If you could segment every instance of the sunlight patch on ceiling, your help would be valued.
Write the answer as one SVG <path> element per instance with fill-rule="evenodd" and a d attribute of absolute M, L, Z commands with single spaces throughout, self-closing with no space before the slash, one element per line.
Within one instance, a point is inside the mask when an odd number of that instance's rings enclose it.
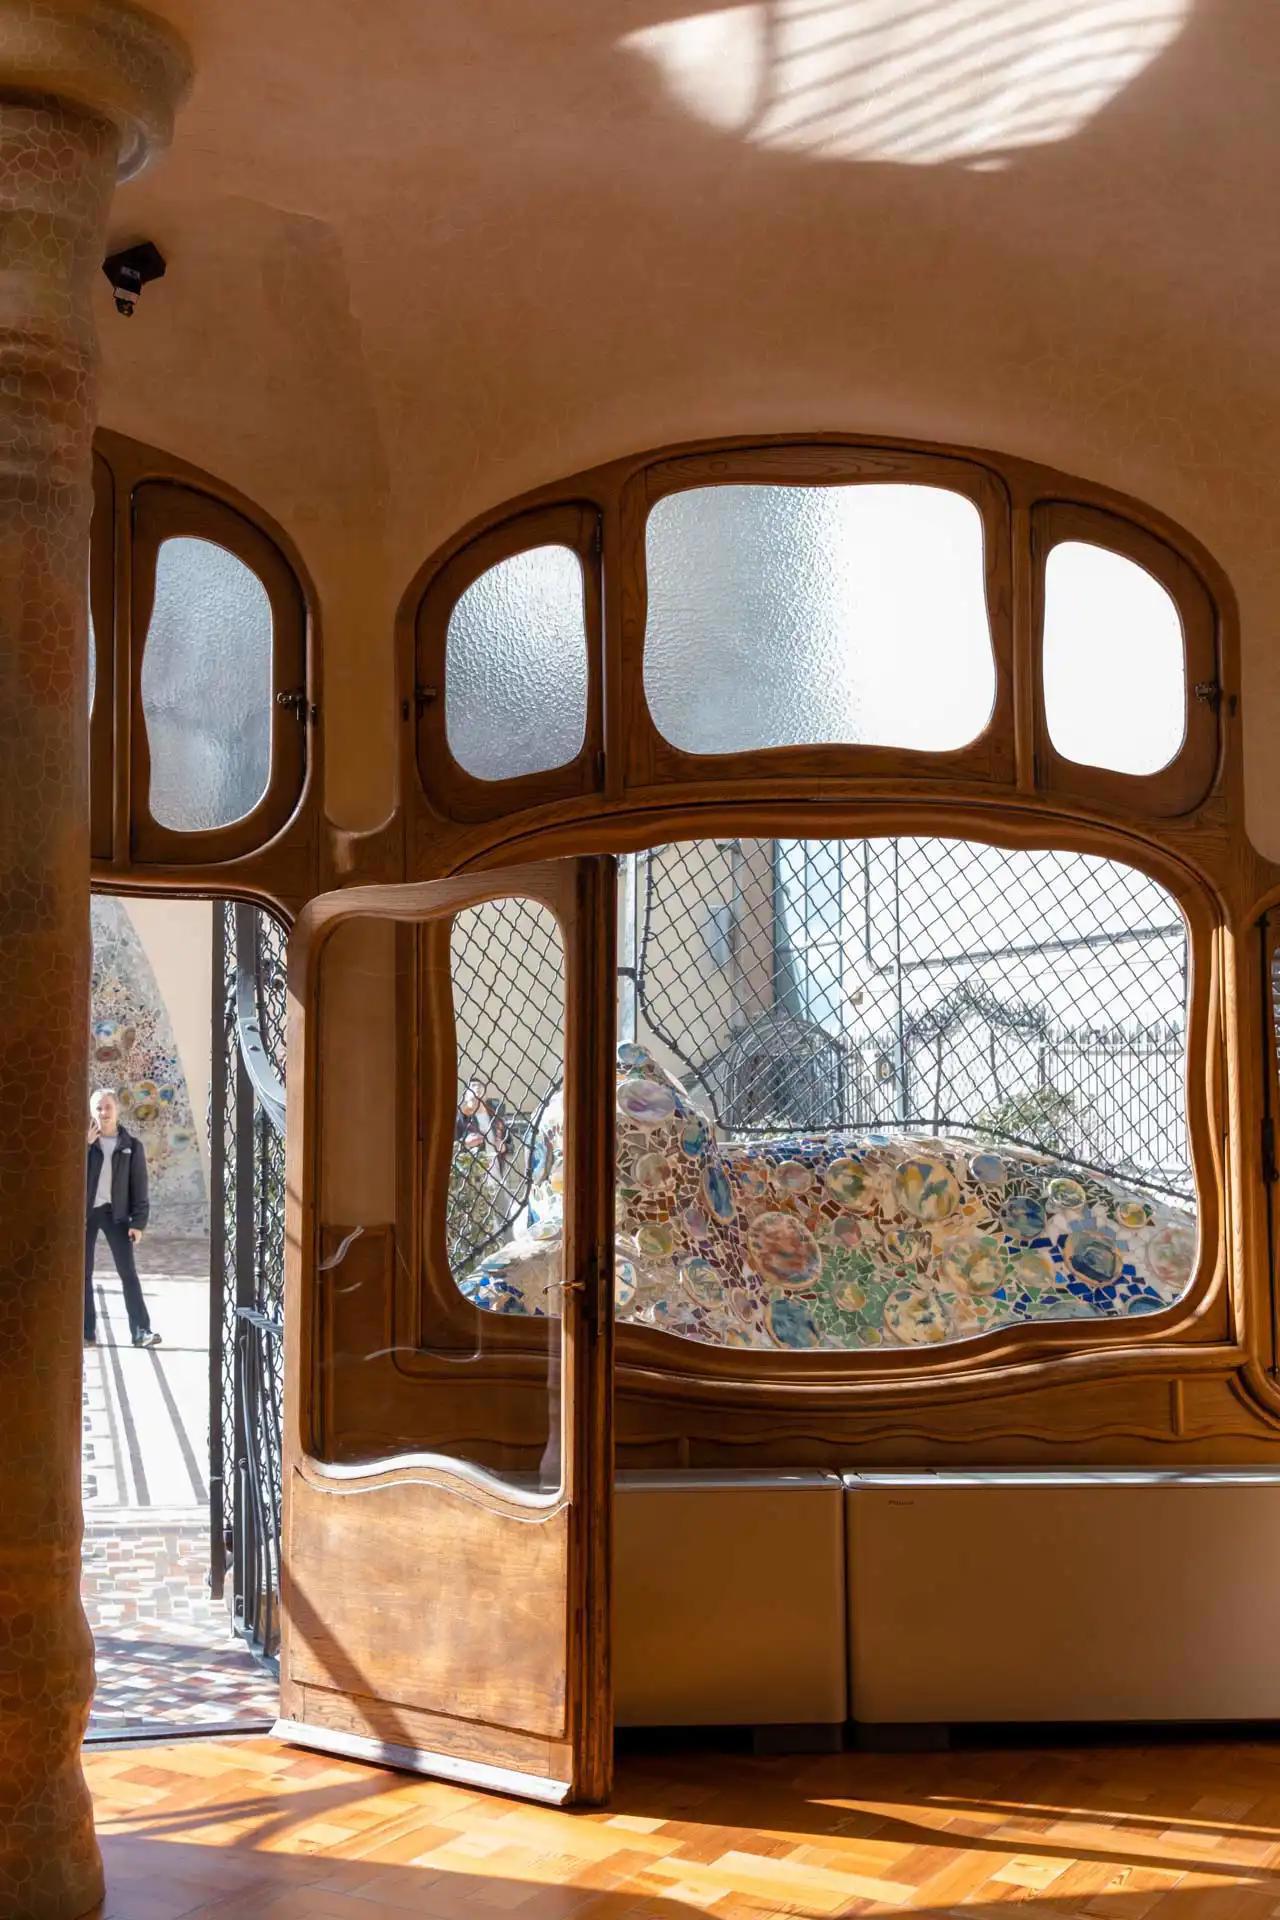
<path fill-rule="evenodd" d="M 997 168 L 1018 150 L 1070 139 L 1178 37 L 1192 0 L 926 0 L 750 0 L 744 3 L 654 24 L 624 36 L 621 45 L 653 64 L 676 103 L 705 123 L 767 147 L 853 160 Z"/>

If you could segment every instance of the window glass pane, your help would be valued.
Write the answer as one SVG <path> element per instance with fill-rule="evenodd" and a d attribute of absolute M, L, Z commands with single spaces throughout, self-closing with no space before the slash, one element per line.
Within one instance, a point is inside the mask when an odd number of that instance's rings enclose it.
<path fill-rule="evenodd" d="M 1177 607 L 1169 593 L 1150 573 L 1130 559 L 1090 543 L 1067 541 L 1053 546 L 1046 561 L 1043 657 L 1045 711 L 1050 740 L 1061 755 L 1078 763 L 1134 774 L 1151 774 L 1166 766 L 1179 750 L 1185 737 L 1186 674 L 1182 629 Z"/>
<path fill-rule="evenodd" d="M 198 831 L 224 826 L 245 817 L 261 799 L 268 788 L 273 697 L 272 616 L 268 595 L 258 576 L 228 550 L 205 540 L 183 536 L 164 541 L 157 557 L 154 604 L 142 663 L 141 692 L 151 756 L 151 813 L 158 824 L 176 831 Z"/>
<path fill-rule="evenodd" d="M 562 1295 L 545 1262 L 538 1296 L 529 1280 L 528 1311 L 514 1326 L 499 1317 L 512 1310 L 502 1282 L 508 1241 L 535 1258 L 541 1246 L 529 1212 L 531 1188 L 542 1176 L 531 1155 L 564 1073 L 564 959 L 558 925 L 544 907 L 506 898 L 461 912 L 451 927 L 361 917 L 340 924 L 320 950 L 318 976 L 318 1337 L 320 1454 L 334 1463 L 436 1456 L 469 1465 L 528 1493 L 553 1493 L 561 1484 Z M 447 1190 L 402 1175 L 439 1121 L 452 1141 Z M 433 1046 L 438 965 L 449 969 L 457 1064 Z M 416 1256 L 421 1259 L 413 1310 L 405 1310 Z M 409 1043 L 416 993 L 420 1053 Z M 435 1232 L 439 1201 L 444 1205 L 444 1240 Z M 425 1209 L 421 1241 L 413 1217 L 419 1203 Z"/>
<path fill-rule="evenodd" d="M 865 743 L 929 750 L 961 748 L 984 730 L 994 704 L 995 672 L 985 599 L 982 521 L 973 502 L 949 490 L 905 484 L 805 488 L 755 485 L 700 488 L 668 496 L 653 506 L 647 529 L 648 607 L 644 661 L 645 691 L 657 729 L 676 747 L 688 752 L 723 753 L 792 745 Z"/>
<path fill-rule="evenodd" d="M 451 959 L 458 1066 L 457 1113 L 447 1229 L 451 1268 L 459 1279 L 486 1258 L 524 1215 L 538 1168 L 534 1145 L 551 1109 L 559 1125 L 564 1055 L 563 953 L 558 926 L 547 908 L 527 900 L 505 898 L 461 912 L 452 924 Z"/>
<path fill-rule="evenodd" d="M 1046 1322 L 1113 1320 L 1162 1311 L 1183 1296 L 1195 1270 L 1198 1214 L 1186 1119 L 1188 936 L 1177 901 L 1150 876 L 1101 856 L 929 837 L 885 836 L 861 840 L 703 840 L 656 847 L 634 857 L 635 980 L 620 981 L 620 1002 L 634 992 L 634 1018 L 617 1058 L 616 1299 L 618 1318 L 706 1345 L 762 1349 L 895 1349 L 960 1341 L 1002 1328 Z M 523 1100 L 521 1125 L 533 1131 L 529 1178 L 507 1181 L 498 1244 L 463 1290 L 496 1313 L 539 1315 L 560 1272 L 561 1224 L 554 1181 L 562 1162 L 557 1103 Z M 507 965 L 496 951 L 481 988 L 497 1004 Z M 520 994 L 547 969 L 531 956 Z"/>
<path fill-rule="evenodd" d="M 582 749 L 586 730 L 588 658 L 581 562 L 571 548 L 548 544 L 513 556 L 490 568 L 463 593 L 450 615 L 446 641 L 445 718 L 449 749 L 461 767 L 475 778 L 495 781 L 554 769 L 572 761 Z"/>
<path fill-rule="evenodd" d="M 457 1056 L 456 1112 L 446 1214 L 446 1245 L 453 1284 L 478 1310 L 475 1339 L 480 1355 L 495 1341 L 496 1316 L 515 1316 L 525 1330 L 522 1352 L 547 1356 L 548 1371 L 525 1372 L 520 1398 L 511 1379 L 510 1340 L 497 1347 L 497 1369 L 503 1414 L 489 1423 L 507 1434 L 507 1478 L 546 1491 L 558 1484 L 560 1403 L 553 1369 L 560 1336 L 566 1145 L 564 1105 L 564 956 L 558 925 L 546 907 L 511 897 L 458 913 L 451 930 L 450 957 Z M 469 1411 L 474 1418 L 475 1386 L 469 1388 Z"/>

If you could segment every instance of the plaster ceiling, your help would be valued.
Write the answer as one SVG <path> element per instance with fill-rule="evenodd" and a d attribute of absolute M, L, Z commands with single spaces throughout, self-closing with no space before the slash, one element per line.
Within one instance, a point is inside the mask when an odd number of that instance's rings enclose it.
<path fill-rule="evenodd" d="M 414 0 L 171 0 L 159 7 L 189 38 L 198 77 L 169 155 L 117 196 L 112 239 L 154 238 L 170 271 L 123 323 L 101 287 L 105 423 L 177 452 L 240 486 L 290 528 L 320 583 L 337 681 L 354 690 L 368 661 L 384 660 L 390 614 L 408 577 L 433 545 L 470 515 L 526 487 L 618 453 L 709 433 L 830 429 L 901 434 L 1020 452 L 1139 495 L 1188 524 L 1226 565 L 1243 603 L 1249 741 L 1280 732 L 1280 574 L 1271 530 L 1280 509 L 1280 431 L 1275 420 L 1280 17 L 1272 0 L 774 0 L 720 7 L 676 1 Z M 1249 764 L 1251 824 L 1260 844 L 1280 856 L 1280 775 L 1260 752 Z M 352 818 L 376 806 L 351 790 Z"/>

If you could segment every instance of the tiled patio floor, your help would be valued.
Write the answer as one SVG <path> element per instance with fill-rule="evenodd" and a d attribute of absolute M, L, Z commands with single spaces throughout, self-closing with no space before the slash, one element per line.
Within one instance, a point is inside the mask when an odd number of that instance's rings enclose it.
<path fill-rule="evenodd" d="M 203 1242 L 144 1240 L 140 1265 L 151 1322 L 164 1337 L 161 1347 L 135 1351 L 130 1343 L 118 1280 L 101 1255 L 97 1272 L 99 1345 L 85 1350 L 83 1483 L 85 1507 L 83 1599 L 97 1647 L 97 1684 L 89 1739 L 125 1732 L 270 1724 L 276 1712 L 275 1681 L 230 1632 L 227 1607 L 209 1594 L 207 1248 Z"/>

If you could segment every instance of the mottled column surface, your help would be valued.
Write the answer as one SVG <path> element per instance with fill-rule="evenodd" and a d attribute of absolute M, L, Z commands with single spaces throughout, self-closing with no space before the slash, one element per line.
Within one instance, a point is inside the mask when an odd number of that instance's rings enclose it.
<path fill-rule="evenodd" d="M 101 1895 L 101 1868 L 78 1754 L 92 1689 L 92 1648 L 79 1597 L 84 1132 L 89 966 L 88 882 L 86 569 L 96 357 L 90 290 L 102 260 L 113 185 L 166 142 L 187 75 L 186 55 L 169 30 L 140 12 L 103 0 L 0 0 L 0 971 L 7 1016 L 0 1042 L 0 1914 L 7 1920 L 67 1920 L 90 1911 Z"/>

